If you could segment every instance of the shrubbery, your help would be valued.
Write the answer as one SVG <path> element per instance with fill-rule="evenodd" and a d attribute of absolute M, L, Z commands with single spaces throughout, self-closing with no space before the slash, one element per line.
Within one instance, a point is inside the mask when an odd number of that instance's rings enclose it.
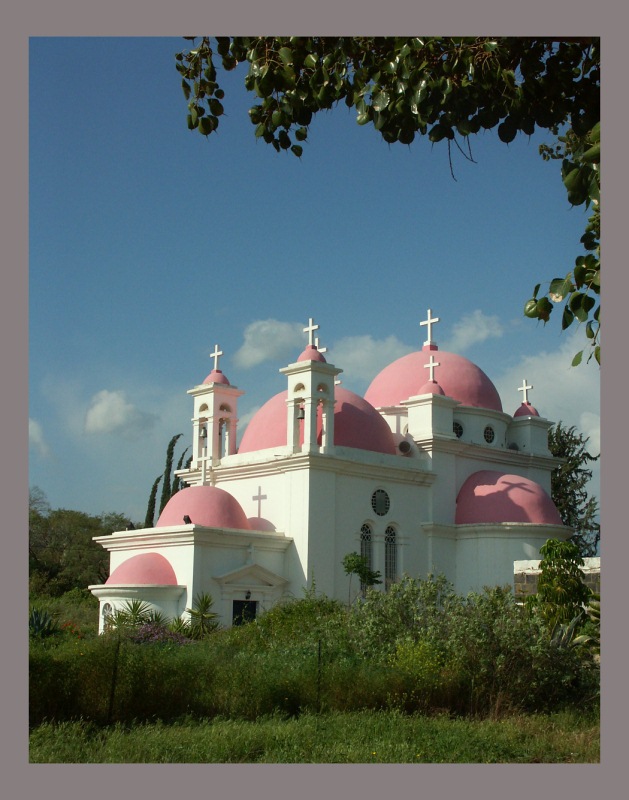
<path fill-rule="evenodd" d="M 492 715 L 504 710 L 552 710 L 575 703 L 584 709 L 597 703 L 599 668 L 588 646 L 556 647 L 540 614 L 516 604 L 509 589 L 489 588 L 464 598 L 457 595 L 442 577 L 419 580 L 406 577 L 386 593 L 373 589 L 349 610 L 338 602 L 311 592 L 301 599 L 284 602 L 246 625 L 210 632 L 202 639 L 193 641 L 156 620 L 114 630 L 105 635 L 80 638 L 73 632 L 31 642 L 30 683 L 31 724 L 81 718 L 99 723 L 157 719 L 170 720 L 187 715 L 255 719 L 267 714 L 297 715 L 304 711 L 340 711 L 395 708 L 409 712 L 438 710 L 458 714 Z"/>

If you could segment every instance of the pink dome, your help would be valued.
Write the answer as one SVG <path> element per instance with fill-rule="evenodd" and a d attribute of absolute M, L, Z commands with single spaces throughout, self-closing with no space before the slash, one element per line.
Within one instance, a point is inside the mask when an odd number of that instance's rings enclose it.
<path fill-rule="evenodd" d="M 515 419 L 515 417 L 526 416 L 539 416 L 538 412 L 533 406 L 528 403 L 522 403 L 513 415 Z"/>
<path fill-rule="evenodd" d="M 220 383 L 218 384 L 230 385 L 230 383 L 226 376 L 218 369 L 213 369 L 209 375 L 204 379 L 203 384 Z"/>
<path fill-rule="evenodd" d="M 307 361 L 316 361 L 320 362 L 327 363 L 324 357 L 314 345 L 308 345 L 304 351 L 300 355 L 297 360 L 298 362 Z"/>
<path fill-rule="evenodd" d="M 251 529 L 255 531 L 273 532 L 277 531 L 275 525 L 270 521 L 265 518 L 261 517 L 250 517 L 248 520 Z"/>
<path fill-rule="evenodd" d="M 115 569 L 106 582 L 107 585 L 132 585 L 136 584 L 149 585 L 177 585 L 176 575 L 171 565 L 165 557 L 157 553 L 146 553 L 136 555 L 126 560 Z"/>
<path fill-rule="evenodd" d="M 418 390 L 418 395 L 429 394 L 435 394 L 443 396 L 445 393 L 441 386 L 435 381 L 429 381 L 423 386 Z"/>
<path fill-rule="evenodd" d="M 562 520 L 551 498 L 539 484 L 524 477 L 488 470 L 483 470 L 473 474 L 465 481 L 458 494 L 456 508 L 455 524 L 496 523 L 531 523 L 561 525 Z"/>
<path fill-rule="evenodd" d="M 203 485 L 184 488 L 173 495 L 164 508 L 157 522 L 155 527 L 178 526 L 184 524 L 184 515 L 189 516 L 193 524 L 209 527 L 250 530 L 250 525 L 242 508 L 236 499 L 229 493 L 217 487 Z"/>
<path fill-rule="evenodd" d="M 334 439 L 335 445 L 396 455 L 395 444 L 389 427 L 382 416 L 365 400 L 356 394 L 339 386 L 335 388 Z M 250 452 L 275 447 L 285 446 L 287 442 L 287 391 L 283 391 L 273 397 L 262 406 L 250 421 L 240 443 L 239 453 Z M 318 441 L 321 442 L 321 419 L 319 416 L 318 427 Z M 303 443 L 303 423 L 301 440 Z"/>
<path fill-rule="evenodd" d="M 396 360 L 383 369 L 374 379 L 365 394 L 365 399 L 375 407 L 396 406 L 413 396 L 419 395 L 426 384 L 426 371 L 423 366 L 428 363 L 431 355 L 440 363 L 435 368 L 435 378 L 446 395 L 455 399 L 465 406 L 477 407 L 502 411 L 502 404 L 496 388 L 486 374 L 469 360 L 459 355 L 427 347 L 422 350 L 411 353 Z"/>

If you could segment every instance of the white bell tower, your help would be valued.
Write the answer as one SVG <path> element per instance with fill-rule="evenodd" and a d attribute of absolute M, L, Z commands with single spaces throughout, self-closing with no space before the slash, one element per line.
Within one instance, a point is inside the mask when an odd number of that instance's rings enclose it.
<path fill-rule="evenodd" d="M 191 485 L 208 483 L 208 469 L 217 466 L 223 458 L 236 453 L 237 439 L 237 400 L 244 392 L 231 385 L 226 377 L 218 367 L 218 360 L 222 353 L 215 344 L 214 352 L 210 356 L 214 358 L 214 368 L 201 384 L 187 391 L 193 398 L 193 414 L 192 461 L 186 482 Z"/>
<path fill-rule="evenodd" d="M 335 377 L 343 371 L 326 362 L 323 353 L 326 349 L 318 347 L 318 339 L 314 340 L 314 332 L 318 327 L 310 317 L 308 326 L 303 329 L 309 336 L 309 343 L 296 362 L 279 370 L 288 380 L 287 415 L 287 444 L 293 453 L 299 452 L 316 453 L 332 453 L 334 445 L 334 411 L 335 399 L 334 395 Z M 321 443 L 319 446 L 317 427 L 319 409 L 321 409 L 322 429 Z M 300 442 L 300 422 L 303 418 L 304 424 L 303 446 Z"/>

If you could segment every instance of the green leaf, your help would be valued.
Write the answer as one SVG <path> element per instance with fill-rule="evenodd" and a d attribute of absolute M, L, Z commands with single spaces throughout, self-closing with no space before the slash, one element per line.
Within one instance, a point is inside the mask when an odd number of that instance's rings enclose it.
<path fill-rule="evenodd" d="M 314 69 L 318 66 L 318 61 L 317 57 L 313 54 L 309 53 L 304 60 L 304 66 L 309 69 Z"/>
<path fill-rule="evenodd" d="M 583 354 L 583 350 L 580 350 L 574 357 L 571 364 L 573 367 L 577 366 L 581 363 Z"/>
<path fill-rule="evenodd" d="M 182 87 L 186 100 L 190 99 L 189 98 L 191 93 L 190 86 L 185 79 L 183 80 L 182 81 Z"/>
<path fill-rule="evenodd" d="M 286 47 L 282 47 L 278 52 L 278 54 L 283 63 L 287 65 L 293 63 L 293 52 L 290 48 Z"/>
<path fill-rule="evenodd" d="M 498 135 L 501 141 L 508 144 L 515 139 L 517 132 L 517 126 L 512 117 L 507 117 L 504 122 L 501 123 L 498 128 Z"/>
<path fill-rule="evenodd" d="M 218 99 L 213 98 L 209 100 L 209 107 L 212 114 L 216 117 L 218 117 L 222 115 L 224 111 L 223 106 Z"/>
<path fill-rule="evenodd" d="M 298 157 L 301 157 L 303 152 L 303 148 L 299 145 L 292 145 L 290 149 L 292 153 Z"/>
<path fill-rule="evenodd" d="M 600 141 L 585 152 L 582 157 L 582 160 L 587 163 L 596 163 L 600 162 Z"/>
<path fill-rule="evenodd" d="M 201 133 L 206 136 L 212 133 L 216 129 L 217 125 L 216 123 L 218 122 L 215 117 L 205 117 L 200 118 L 198 126 Z"/>
<path fill-rule="evenodd" d="M 574 315 L 571 311 L 568 306 L 565 306 L 563 311 L 562 318 L 562 330 L 564 330 L 572 324 L 574 320 Z"/>
<path fill-rule="evenodd" d="M 574 287 L 569 278 L 556 278 L 551 281 L 549 289 L 549 297 L 554 302 L 559 302 L 565 298 L 570 292 L 574 290 Z"/>
<path fill-rule="evenodd" d="M 537 318 L 537 302 L 535 298 L 531 298 L 525 305 L 524 310 L 524 315 L 530 318 Z"/>
<path fill-rule="evenodd" d="M 390 99 L 390 95 L 385 91 L 380 91 L 373 97 L 372 102 L 372 108 L 376 111 L 381 111 L 385 109 L 389 103 Z"/>
<path fill-rule="evenodd" d="M 552 311 L 552 305 L 550 301 L 545 297 L 543 297 L 537 301 L 536 306 L 537 316 L 545 322 L 547 322 Z"/>

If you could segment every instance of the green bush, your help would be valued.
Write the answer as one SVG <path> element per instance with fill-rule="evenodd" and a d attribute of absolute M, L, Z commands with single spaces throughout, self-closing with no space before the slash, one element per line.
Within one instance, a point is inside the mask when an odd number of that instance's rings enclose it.
<path fill-rule="evenodd" d="M 203 640 L 189 641 L 153 621 L 143 628 L 120 628 L 102 636 L 81 638 L 71 633 L 30 642 L 30 723 L 83 719 L 101 724 L 139 720 L 172 720 L 186 715 L 254 720 L 273 713 L 289 718 L 310 712 L 394 709 L 408 713 L 440 710 L 456 714 L 495 715 L 506 710 L 549 710 L 567 706 L 594 707 L 597 701 L 599 666 L 586 648 L 554 646 L 541 617 L 516 604 L 509 589 L 493 588 L 461 598 L 440 578 L 423 581 L 407 578 L 387 593 L 371 591 L 349 611 L 336 601 L 314 595 L 280 604 L 251 623 L 213 632 Z"/>

